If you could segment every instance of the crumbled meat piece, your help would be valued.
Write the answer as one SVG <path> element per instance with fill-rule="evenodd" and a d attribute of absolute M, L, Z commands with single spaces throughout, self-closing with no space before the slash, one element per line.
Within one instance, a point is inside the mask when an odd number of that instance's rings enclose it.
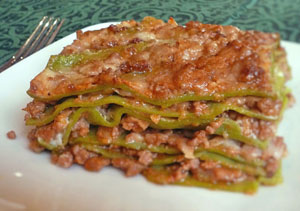
<path fill-rule="evenodd" d="M 259 129 L 258 135 L 259 139 L 263 140 L 267 140 L 271 137 L 275 136 L 276 130 L 276 124 L 273 123 L 275 122 L 260 120 L 258 120 L 259 127 L 258 131 Z"/>
<path fill-rule="evenodd" d="M 198 168 L 200 164 L 200 160 L 198 159 L 190 159 L 186 160 L 181 164 L 183 169 L 186 170 L 196 169 Z"/>
<path fill-rule="evenodd" d="M 29 148 L 34 152 L 39 153 L 45 150 L 45 148 L 40 145 L 37 140 L 30 140 L 29 144 Z"/>
<path fill-rule="evenodd" d="M 180 163 L 180 166 L 176 165 L 170 168 L 173 169 L 173 174 L 172 172 L 170 180 L 173 182 L 179 181 L 183 181 L 188 175 L 189 171 L 193 170 L 198 168 L 200 163 L 199 159 L 193 159 L 189 160 L 186 160 Z"/>
<path fill-rule="evenodd" d="M 150 114 L 150 119 L 156 124 L 158 124 L 160 120 L 161 116 L 160 115 L 152 114 L 151 116 Z"/>
<path fill-rule="evenodd" d="M 208 111 L 208 105 L 206 103 L 199 101 L 195 101 L 197 102 L 193 102 L 193 109 L 194 113 L 198 116 L 200 116 L 204 114 Z"/>
<path fill-rule="evenodd" d="M 196 136 L 188 142 L 188 145 L 195 147 L 201 145 L 202 145 L 206 148 L 210 147 L 209 146 L 209 143 L 206 132 L 204 130 L 200 130 L 196 132 L 195 132 L 194 136 Z"/>
<path fill-rule="evenodd" d="M 149 123 L 145 121 L 141 120 L 131 116 L 127 116 L 124 118 L 122 118 L 121 123 L 123 128 L 126 130 L 137 132 L 141 132 L 147 129 L 149 125 Z"/>
<path fill-rule="evenodd" d="M 78 120 L 74 126 L 73 125 L 72 132 L 72 137 L 76 138 L 77 137 L 82 136 L 80 137 L 86 136 L 89 132 L 89 126 L 90 124 L 85 120 L 86 119 L 82 117 L 79 121 Z"/>
<path fill-rule="evenodd" d="M 110 160 L 109 159 L 97 156 L 98 157 L 94 157 L 87 159 L 85 163 L 84 164 L 84 168 L 89 171 L 99 171 L 104 167 L 110 164 Z"/>
<path fill-rule="evenodd" d="M 187 113 L 191 106 L 191 103 L 189 102 L 185 102 L 181 103 L 178 103 L 171 106 L 170 108 L 172 111 L 176 111 L 180 113 L 179 119 L 183 119 L 185 118 Z"/>
<path fill-rule="evenodd" d="M 203 161 L 205 162 L 201 162 L 201 164 L 200 164 L 202 168 L 207 169 L 207 170 L 216 168 L 220 166 L 220 164 L 218 162 L 214 161 Z"/>
<path fill-rule="evenodd" d="M 28 137 L 29 143 L 29 148 L 34 152 L 38 153 L 42 152 L 45 148 L 43 147 L 39 144 L 35 135 L 36 131 L 36 129 L 32 129 L 29 133 L 27 137 Z"/>
<path fill-rule="evenodd" d="M 69 168 L 73 163 L 73 156 L 71 152 L 70 151 L 66 151 L 60 154 L 52 153 L 51 158 L 52 163 L 53 163 L 61 167 L 65 168 Z"/>
<path fill-rule="evenodd" d="M 145 141 L 148 145 L 152 145 L 156 146 L 167 143 L 171 146 L 177 147 L 179 150 L 183 152 L 186 158 L 194 158 L 193 151 L 194 153 L 194 147 L 190 145 L 188 145 L 188 139 L 178 134 L 173 134 L 172 130 L 167 130 L 163 132 L 157 132 L 155 131 L 150 133 L 146 133 L 144 137 L 145 137 Z"/>
<path fill-rule="evenodd" d="M 51 124 L 47 125 L 41 127 L 36 130 L 35 136 L 42 139 L 43 141 L 50 142 L 50 140 L 54 138 L 57 134 L 62 132 L 67 126 L 69 122 L 68 118 L 72 111 L 68 109 L 65 110 L 60 113 L 60 114 L 56 116 L 54 120 Z"/>
<path fill-rule="evenodd" d="M 10 139 L 16 139 L 16 135 L 15 131 L 12 130 L 7 133 L 7 137 Z"/>
<path fill-rule="evenodd" d="M 26 107 L 26 108 L 22 109 L 27 112 L 29 113 L 26 115 L 25 116 L 25 120 L 26 120 L 30 118 L 39 118 L 43 113 L 45 111 L 46 105 L 44 102 L 37 101 L 33 101 L 29 103 L 28 103 Z"/>
<path fill-rule="evenodd" d="M 97 135 L 98 141 L 99 141 L 103 144 L 111 144 L 113 141 L 114 140 L 118 138 L 122 131 L 121 130 L 118 126 L 114 127 L 109 127 L 99 126 L 97 131 Z"/>
<path fill-rule="evenodd" d="M 139 151 L 138 154 L 139 158 L 138 161 L 142 164 L 146 166 L 150 164 L 153 160 L 152 154 L 151 152 L 147 150 L 142 150 L 144 151 Z"/>
<path fill-rule="evenodd" d="M 134 176 L 138 174 L 143 170 L 145 169 L 145 166 L 134 160 L 126 158 L 114 158 L 116 159 L 112 159 L 112 164 L 113 166 L 121 169 L 125 171 L 125 175 L 129 177 L 132 176 Z"/>
<path fill-rule="evenodd" d="M 124 147 L 125 148 L 122 148 L 120 149 L 122 153 L 123 154 L 133 157 L 138 157 L 139 156 L 138 153 L 140 151 L 137 150 Z"/>
<path fill-rule="evenodd" d="M 214 177 L 217 181 L 235 182 L 237 182 L 245 179 L 246 177 L 246 176 L 241 170 L 225 168 L 226 167 L 221 167 L 219 168 L 215 168 L 213 169 Z"/>
<path fill-rule="evenodd" d="M 288 107 L 292 107 L 295 103 L 296 101 L 294 97 L 291 93 L 289 93 L 287 94 L 288 102 Z"/>
<path fill-rule="evenodd" d="M 276 125 L 274 122 L 257 119 L 248 117 L 232 112 L 230 115 L 240 126 L 242 130 L 243 135 L 249 137 L 254 138 L 258 138 L 262 140 L 267 140 L 274 136 L 276 131 Z M 236 115 L 231 115 L 233 113 Z"/>
<path fill-rule="evenodd" d="M 87 150 L 83 148 L 78 145 L 74 145 L 71 149 L 71 151 L 74 157 L 74 161 L 79 164 L 82 165 L 86 162 L 86 160 L 90 158 L 91 157 L 96 156 L 97 155 L 93 153 L 88 151 Z"/>
<path fill-rule="evenodd" d="M 282 137 L 275 137 L 275 138 L 271 140 L 267 149 L 263 151 L 263 155 L 262 156 L 264 160 L 272 159 L 279 160 L 285 156 L 287 152 L 287 148 L 285 143 L 284 142 Z"/>
<path fill-rule="evenodd" d="M 128 133 L 130 134 L 126 135 L 125 139 L 127 143 L 140 142 L 144 141 L 144 137 L 139 133 L 131 132 L 133 133 Z"/>
<path fill-rule="evenodd" d="M 245 145 L 242 146 L 240 154 L 243 155 L 241 156 L 247 160 L 252 160 L 256 158 L 260 158 L 262 155 L 262 150 L 258 148 L 251 146 L 245 144 Z"/>
<path fill-rule="evenodd" d="M 188 171 L 185 170 L 181 167 L 180 167 L 174 171 L 172 175 L 172 180 L 173 182 L 182 181 L 188 176 Z"/>
<path fill-rule="evenodd" d="M 187 144 L 188 139 L 187 139 L 183 137 L 179 137 L 175 139 L 177 141 L 172 144 L 176 144 L 177 148 L 181 151 L 182 151 L 185 157 L 186 158 L 191 159 L 195 158 L 194 153 L 194 147 Z"/>
<path fill-rule="evenodd" d="M 281 109 L 282 105 L 281 101 L 277 100 L 278 101 L 271 100 L 273 99 L 263 98 L 257 102 L 257 106 L 261 112 L 267 115 L 274 115 L 274 116 L 279 114 Z"/>
<path fill-rule="evenodd" d="M 278 100 L 273 100 L 273 99 L 250 96 L 246 96 L 248 97 L 234 97 L 226 99 L 226 101 L 224 101 L 228 104 L 232 104 L 241 107 L 245 107 L 246 109 L 250 109 L 256 112 L 258 111 L 266 115 L 272 115 L 274 116 L 279 115 L 280 111 L 282 107 L 282 101 Z"/>
<path fill-rule="evenodd" d="M 156 132 L 152 133 L 146 133 L 145 136 L 145 140 L 147 144 L 153 145 L 157 146 L 164 143 L 167 143 L 171 134 L 159 133 L 160 132 Z"/>
<path fill-rule="evenodd" d="M 224 120 L 222 118 L 216 121 L 211 122 L 206 128 L 207 129 L 205 129 L 208 134 L 214 134 L 218 128 L 222 125 Z"/>
<path fill-rule="evenodd" d="M 270 158 L 267 162 L 267 164 L 265 168 L 267 173 L 267 177 L 272 177 L 275 173 L 279 167 L 280 163 L 279 161 L 273 158 Z"/>

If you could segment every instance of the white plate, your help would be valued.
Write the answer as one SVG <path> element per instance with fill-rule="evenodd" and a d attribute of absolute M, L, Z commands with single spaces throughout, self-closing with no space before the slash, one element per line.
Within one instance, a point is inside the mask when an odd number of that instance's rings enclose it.
<path fill-rule="evenodd" d="M 36 154 L 28 150 L 26 136 L 29 130 L 24 124 L 23 117 L 25 113 L 21 110 L 31 99 L 26 94 L 31 79 L 44 68 L 50 55 L 59 53 L 65 45 L 70 44 L 75 38 L 75 33 L 58 41 L 17 64 L 0 74 L 0 97 L 1 101 L 0 114 L 0 210 L 129 210 L 190 210 L 223 210 L 239 210 L 248 211 L 282 210 L 295 211 L 300 209 L 300 164 L 299 160 L 300 150 L 299 136 L 300 127 L 299 120 L 300 108 L 297 104 L 286 112 L 278 133 L 284 136 L 290 153 L 283 163 L 283 174 L 285 180 L 283 184 L 275 187 L 261 187 L 256 195 L 250 196 L 242 194 L 187 187 L 173 186 L 160 186 L 148 182 L 141 176 L 126 179 L 122 172 L 111 168 L 106 168 L 98 173 L 90 173 L 75 165 L 68 169 L 63 169 L 51 164 L 48 153 Z M 289 42 L 282 42 L 288 53 L 288 59 L 293 71 L 294 78 L 289 84 L 298 102 L 300 101 L 300 45 Z M 17 140 L 7 140 L 6 133 L 11 130 L 16 131 Z M 110 22 L 89 27 L 90 30 L 109 26 Z"/>

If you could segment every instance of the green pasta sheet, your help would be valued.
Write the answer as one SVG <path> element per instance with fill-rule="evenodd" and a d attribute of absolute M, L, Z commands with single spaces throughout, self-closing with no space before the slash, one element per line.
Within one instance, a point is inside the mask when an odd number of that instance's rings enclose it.
<path fill-rule="evenodd" d="M 148 145 L 144 142 L 131 141 L 130 143 L 126 142 L 125 138 L 126 134 L 127 133 L 120 135 L 118 138 L 113 141 L 112 145 L 123 147 L 130 149 L 141 150 L 148 150 L 152 152 L 157 153 L 172 155 L 177 155 L 182 154 L 182 152 L 176 148 L 171 146 L 163 145 L 158 146 Z M 251 161 L 249 161 L 242 157 L 238 155 L 231 155 L 223 151 L 221 147 L 216 147 L 214 148 L 197 148 L 195 151 L 195 156 L 199 155 L 203 157 L 207 155 L 204 153 L 211 153 L 213 156 L 214 154 L 221 155 L 223 157 L 227 157 L 235 161 L 256 167 L 260 167 L 265 165 L 265 161 L 264 161 L 260 159 L 255 159 Z M 71 138 L 70 141 L 71 144 L 82 144 L 87 143 L 85 144 L 103 145 L 97 139 L 95 130 L 91 130 L 89 134 L 87 136 L 83 137 Z"/>
<path fill-rule="evenodd" d="M 236 183 L 216 182 L 205 179 L 196 179 L 191 176 L 187 176 L 184 180 L 175 182 L 170 182 L 168 178 L 170 174 L 170 172 L 163 167 L 159 166 L 156 166 L 151 169 L 152 170 L 144 171 L 143 174 L 148 181 L 158 184 L 162 184 L 164 185 L 168 184 L 173 185 L 190 186 L 195 187 L 201 187 L 210 189 L 215 190 L 221 190 L 233 192 L 240 192 L 244 193 L 251 194 L 255 193 L 258 189 L 260 183 L 256 180 L 248 180 L 241 182 Z"/>
<path fill-rule="evenodd" d="M 259 177 L 259 182 L 264 185 L 268 186 L 272 186 L 283 183 L 283 179 L 282 172 L 281 163 L 280 166 L 273 176 L 271 177 L 262 177 L 264 176 Z"/>
<path fill-rule="evenodd" d="M 117 158 L 126 158 L 134 160 L 134 159 L 136 159 L 131 156 L 126 155 L 119 152 L 112 152 L 108 149 L 102 146 L 90 144 L 81 144 L 82 147 L 89 151 L 94 152 L 103 156 L 103 157 L 112 159 Z M 178 156 L 170 155 L 163 155 L 158 158 L 153 159 L 153 160 L 150 165 L 166 165 L 171 164 L 176 162 L 180 159 Z"/>
<path fill-rule="evenodd" d="M 114 84 L 102 84 L 87 90 L 75 91 L 71 93 L 63 94 L 44 98 L 37 96 L 29 91 L 26 91 L 28 95 L 37 100 L 44 102 L 50 102 L 62 99 L 63 98 L 74 96 L 91 93 L 96 92 L 103 92 L 107 93 L 110 89 L 112 91 L 115 89 L 120 89 L 127 92 L 130 92 L 135 98 L 151 104 L 161 106 L 164 108 L 170 107 L 171 105 L 188 101 L 199 101 L 203 100 L 210 101 L 216 101 L 218 102 L 227 98 L 233 97 L 252 96 L 263 97 L 275 99 L 279 97 L 274 93 L 267 93 L 262 91 L 256 90 L 250 90 L 245 89 L 239 90 L 233 90 L 229 92 L 218 93 L 213 95 L 214 94 L 201 95 L 201 96 L 194 94 L 183 94 L 179 96 L 175 96 L 167 99 L 151 98 L 145 95 L 138 93 L 129 87 L 124 84 L 120 85 Z"/>
<path fill-rule="evenodd" d="M 241 114 L 251 117 L 264 120 L 268 120 L 272 121 L 278 119 L 278 116 L 269 116 L 241 107 L 224 103 L 218 103 L 208 102 L 208 112 L 199 116 L 194 113 L 186 113 L 184 117 L 185 118 L 181 118 L 181 113 L 179 112 L 163 109 L 159 107 L 144 103 L 139 106 L 132 103 L 126 98 L 115 95 L 111 95 L 95 101 L 91 102 L 81 102 L 77 101 L 73 98 L 69 98 L 62 103 L 55 106 L 55 108 L 47 109 L 49 110 L 45 116 L 39 119 L 28 119 L 26 122 L 27 125 L 32 125 L 41 126 L 50 123 L 59 113 L 65 109 L 69 108 L 80 107 L 93 107 L 105 105 L 112 104 L 118 105 L 125 108 L 135 110 L 145 114 L 152 114 L 159 115 L 163 117 L 169 117 L 183 119 L 190 119 L 191 121 L 198 120 L 204 120 L 211 121 L 217 116 L 228 110 L 235 111 Z"/>
<path fill-rule="evenodd" d="M 125 45 L 121 46 L 117 46 L 96 51 L 86 51 L 83 53 L 79 53 L 67 55 L 57 55 L 51 56 L 47 65 L 47 67 L 52 71 L 65 73 L 63 72 L 71 71 L 76 66 L 83 65 L 95 60 L 103 60 L 109 57 L 111 54 L 116 53 L 122 54 L 126 49 L 130 48 L 134 48 L 139 52 L 143 50 L 150 45 L 150 42 L 139 42 L 141 43 Z"/>
<path fill-rule="evenodd" d="M 130 109 L 122 108 L 118 107 L 113 113 L 113 117 L 111 121 L 110 121 L 94 108 L 81 108 L 73 114 L 84 112 L 88 112 L 88 120 L 91 124 L 96 125 L 100 125 L 108 127 L 113 127 L 119 125 L 122 115 L 126 113 L 126 114 L 148 122 L 152 128 L 161 129 L 174 129 L 191 128 L 195 128 L 196 124 L 198 129 L 200 126 L 205 127 L 211 121 L 199 119 L 198 121 L 190 119 L 174 120 L 176 119 L 161 118 L 157 124 L 153 123 L 149 116 L 143 114 Z M 255 146 L 262 148 L 266 148 L 268 144 L 268 141 L 251 138 L 244 136 L 240 127 L 237 123 L 232 120 L 224 121 L 225 126 L 221 128 L 218 134 L 224 134 L 224 133 L 228 134 L 228 138 L 232 138 L 247 144 Z"/>
<path fill-rule="evenodd" d="M 208 152 L 202 151 L 204 152 L 199 152 L 195 153 L 195 158 L 199 158 L 201 160 L 209 161 L 213 161 L 217 162 L 223 166 L 234 169 L 242 170 L 244 172 L 250 175 L 259 176 L 264 176 L 266 175 L 265 170 L 261 167 L 257 167 L 235 161 L 220 155 L 214 153 Z M 123 157 L 131 158 L 121 153 L 116 153 L 110 152 L 106 149 L 107 148 L 102 146 L 91 144 L 81 144 L 84 148 L 90 151 L 98 153 L 107 158 L 125 158 Z M 166 165 L 171 164 L 179 162 L 178 161 L 183 159 L 183 155 L 163 155 L 163 157 L 159 158 L 155 158 L 151 165 Z"/>
<path fill-rule="evenodd" d="M 113 112 L 114 116 L 112 121 L 107 120 L 107 118 L 100 113 L 97 109 L 93 108 L 80 108 L 73 113 L 71 115 L 69 119 L 69 123 L 64 132 L 62 140 L 62 148 L 68 143 L 69 137 L 73 127 L 83 114 L 85 112 L 88 116 L 88 120 L 91 124 L 104 126 L 109 127 L 113 127 L 119 125 L 122 114 L 126 113 L 140 119 L 150 122 L 150 126 L 155 128 L 164 129 L 182 128 L 185 126 L 186 122 L 166 121 L 162 118 L 158 124 L 151 123 L 152 121 L 148 118 L 134 111 L 122 107 L 117 109 L 117 111 Z M 232 138 L 247 144 L 255 146 L 262 148 L 266 147 L 268 142 L 247 137 L 243 136 L 241 130 L 237 124 L 233 121 L 228 121 L 224 121 L 225 126 L 221 125 L 221 129 L 216 131 L 220 134 L 224 134 L 224 133 L 228 134 L 228 138 Z M 201 122 L 205 125 L 210 122 Z M 193 122 L 187 122 L 192 124 Z M 266 144 L 260 144 L 264 142 Z"/>
<path fill-rule="evenodd" d="M 189 176 L 182 181 L 178 181 L 171 184 L 168 180 L 168 176 L 171 174 L 162 166 L 153 166 L 151 171 L 144 171 L 143 174 L 146 178 L 148 180 L 155 183 L 160 184 L 168 184 L 185 186 L 198 187 L 202 187 L 214 190 L 221 190 L 235 192 L 241 192 L 249 194 L 253 194 L 258 190 L 259 184 L 266 185 L 276 185 L 282 183 L 281 167 L 279 168 L 275 174 L 271 177 L 259 177 L 256 179 L 248 180 L 241 182 L 234 183 L 216 182 L 211 181 L 203 179 L 196 179 L 190 176 Z"/>
<path fill-rule="evenodd" d="M 258 161 L 249 163 L 241 157 L 231 156 L 231 157 L 222 152 L 221 150 L 197 149 L 194 154 L 195 158 L 198 158 L 202 160 L 215 161 L 227 167 L 232 168 L 243 170 L 249 174 L 258 175 L 262 176 L 265 175 L 265 171 L 261 165 L 264 162 Z M 183 155 L 177 149 L 170 147 L 159 146 L 155 147 L 149 147 L 145 144 L 130 143 L 126 143 L 121 136 L 118 140 L 113 143 L 113 145 L 124 147 L 126 148 L 139 150 L 143 149 L 147 149 L 152 152 L 155 152 L 165 154 L 166 159 L 168 159 L 171 163 L 181 159 Z M 111 158 L 104 153 L 107 153 L 106 146 L 101 146 L 99 142 L 96 141 L 96 137 L 89 136 L 87 139 L 79 138 L 71 140 L 70 141 L 69 145 L 80 144 L 89 150 L 100 154 L 105 157 Z M 54 151 L 59 151 L 63 149 L 63 146 L 54 146 L 42 140 L 38 140 L 39 144 L 49 150 Z M 118 156 L 123 157 L 123 154 L 119 153 Z"/>
<path fill-rule="evenodd" d="M 243 135 L 242 132 L 241 128 L 238 123 L 233 120 L 229 119 L 225 119 L 222 123 L 222 124 L 215 132 L 215 134 L 220 135 L 222 135 L 221 136 L 225 134 L 228 135 L 229 138 L 233 139 L 238 140 L 246 144 L 252 145 L 257 147 L 261 149 L 266 149 L 269 143 L 269 140 L 261 140 L 257 138 L 251 138 Z"/>

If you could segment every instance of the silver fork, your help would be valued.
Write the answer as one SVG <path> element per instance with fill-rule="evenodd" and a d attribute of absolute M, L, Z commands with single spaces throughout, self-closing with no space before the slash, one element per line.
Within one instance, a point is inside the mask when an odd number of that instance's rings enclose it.
<path fill-rule="evenodd" d="M 10 60 L 0 67 L 0 73 L 9 67 L 30 55 L 53 42 L 53 41 L 60 29 L 64 21 L 64 19 L 49 17 L 48 16 L 44 16 L 38 24 L 31 35 L 29 37 L 22 46 Z"/>

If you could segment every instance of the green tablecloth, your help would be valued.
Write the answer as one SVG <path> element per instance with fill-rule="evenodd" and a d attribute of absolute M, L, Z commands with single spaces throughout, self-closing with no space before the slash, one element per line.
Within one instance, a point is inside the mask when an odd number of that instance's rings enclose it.
<path fill-rule="evenodd" d="M 144 1 L 140 0 L 79 0 L 0 0 L 0 65 L 7 60 L 19 49 L 22 44 L 31 33 L 41 18 L 46 15 L 65 18 L 66 21 L 56 39 L 61 38 L 77 30 L 87 26 L 99 23 L 132 19 L 139 20 L 146 16 L 152 16 L 166 20 L 172 15 L 178 23 L 183 24 L 190 20 L 198 20 L 205 23 L 224 24 L 228 24 L 237 26 L 243 29 L 252 29 L 270 32 L 279 32 L 284 40 L 300 42 L 300 0 L 212 0 L 208 1 L 202 0 L 193 1 L 183 0 L 148 0 Z"/>

